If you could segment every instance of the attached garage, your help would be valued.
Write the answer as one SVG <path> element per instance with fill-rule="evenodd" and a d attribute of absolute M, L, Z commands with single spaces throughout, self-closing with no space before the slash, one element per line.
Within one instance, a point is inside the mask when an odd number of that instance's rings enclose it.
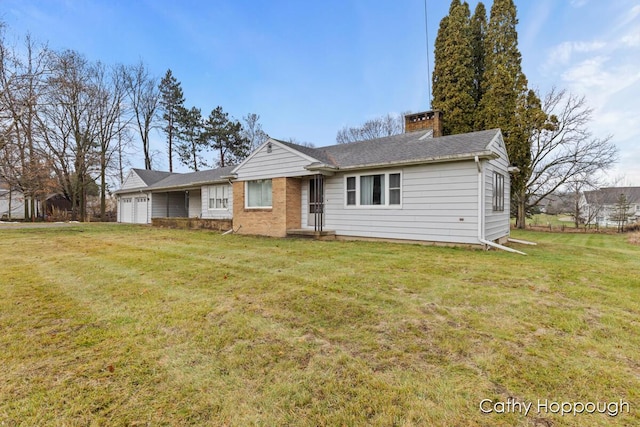
<path fill-rule="evenodd" d="M 122 223 L 151 224 L 153 218 L 193 218 L 216 219 L 231 219 L 233 203 L 231 197 L 231 186 L 228 175 L 235 166 L 230 166 L 222 168 L 189 173 L 174 173 L 136 169 L 132 169 L 126 179 L 122 188 L 114 193 L 118 198 L 118 221 Z M 209 194 L 212 189 L 217 189 L 217 192 Z"/>
<path fill-rule="evenodd" d="M 132 197 L 121 197 L 120 200 L 120 204 L 119 208 L 120 212 L 120 222 L 127 223 L 133 223 L 133 208 Z"/>
<path fill-rule="evenodd" d="M 132 222 L 140 224 L 146 224 L 150 222 L 148 216 L 148 199 L 145 195 L 141 197 L 134 197 L 134 210 L 135 214 L 134 219 Z"/>

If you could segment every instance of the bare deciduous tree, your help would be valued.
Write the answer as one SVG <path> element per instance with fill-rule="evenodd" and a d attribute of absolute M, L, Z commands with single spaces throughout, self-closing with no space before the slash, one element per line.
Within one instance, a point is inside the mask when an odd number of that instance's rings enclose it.
<path fill-rule="evenodd" d="M 527 184 L 524 197 L 517 197 L 519 215 L 529 211 L 547 196 L 566 186 L 577 185 L 582 181 L 582 186 L 587 185 L 584 181 L 597 177 L 599 172 L 607 170 L 618 160 L 618 150 L 611 141 L 612 136 L 601 138 L 594 137 L 589 129 L 592 119 L 593 110 L 589 108 L 584 97 L 575 96 L 566 91 L 552 88 L 542 100 L 542 109 L 548 118 L 544 126 L 534 129 L 530 135 L 531 149 L 531 167 L 524 171 Z M 519 228 L 525 228 L 525 217 L 517 220 Z M 596 185 L 594 181 L 591 186 Z"/>
<path fill-rule="evenodd" d="M 379 138 L 399 134 L 404 132 L 404 120 L 403 115 L 397 115 L 388 113 L 387 115 L 368 120 L 362 125 L 358 127 L 350 127 L 346 126 L 337 133 L 336 140 L 337 144 L 342 144 Z"/>
<path fill-rule="evenodd" d="M 117 67 L 108 67 L 101 63 L 97 63 L 93 68 L 93 84 L 95 88 L 96 128 L 96 137 L 98 145 L 99 159 L 100 199 L 100 217 L 104 222 L 106 211 L 106 194 L 108 170 L 115 159 L 114 157 L 121 147 L 118 143 L 122 141 L 122 135 L 128 123 L 122 120 L 126 90 L 124 76 Z"/>
<path fill-rule="evenodd" d="M 125 81 L 127 85 L 128 93 L 134 118 L 141 141 L 145 160 L 145 169 L 152 169 L 152 159 L 150 145 L 150 133 L 153 126 L 159 104 L 160 96 L 157 79 L 152 76 L 144 63 L 141 60 L 137 65 L 122 69 L 125 73 Z"/>
<path fill-rule="evenodd" d="M 260 115 L 253 113 L 248 113 L 243 119 L 242 133 L 244 138 L 248 140 L 250 144 L 250 149 L 253 150 L 265 142 L 269 137 L 263 130 L 261 124 L 259 123 Z"/>
<path fill-rule="evenodd" d="M 24 39 L 23 54 L 19 55 L 6 44 L 3 35 L 0 35 L 0 103 L 3 114 L 0 119 L 4 125 L 1 135 L 0 148 L 2 155 L 0 159 L 0 177 L 8 183 L 10 188 L 19 190 L 25 196 L 24 217 L 35 221 L 37 208 L 37 199 L 45 196 L 48 185 L 48 174 L 44 160 L 36 148 L 35 118 L 37 113 L 37 103 L 44 90 L 43 81 L 48 65 L 48 51 L 46 47 L 38 46 L 28 34 Z"/>
<path fill-rule="evenodd" d="M 83 55 L 69 50 L 53 55 L 51 74 L 47 81 L 49 89 L 40 108 L 39 125 L 44 144 L 44 149 L 49 157 L 51 166 L 55 172 L 61 188 L 72 204 L 72 218 L 84 221 L 86 217 L 86 204 L 87 190 L 96 183 L 91 179 L 91 173 L 99 169 L 99 162 L 97 133 L 98 113 L 97 103 L 99 92 L 93 81 L 95 70 Z"/>

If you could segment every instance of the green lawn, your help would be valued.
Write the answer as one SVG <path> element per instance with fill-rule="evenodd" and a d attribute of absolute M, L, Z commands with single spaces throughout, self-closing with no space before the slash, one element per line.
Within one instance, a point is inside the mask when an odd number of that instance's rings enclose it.
<path fill-rule="evenodd" d="M 326 242 L 272 239 L 110 224 L 47 229 L 0 230 L 0 426 L 58 425 L 63 426 L 111 425 L 354 426 L 358 425 L 441 426 L 583 426 L 640 425 L 640 246 L 631 246 L 622 235 L 514 232 L 514 237 L 538 242 L 539 246 L 514 245 L 529 256 L 495 251 L 365 242 Z M 628 402 L 630 411 L 614 417 L 603 414 L 562 415 L 536 411 L 538 399 L 549 402 Z M 530 414 L 480 412 L 481 400 L 534 402 Z"/>

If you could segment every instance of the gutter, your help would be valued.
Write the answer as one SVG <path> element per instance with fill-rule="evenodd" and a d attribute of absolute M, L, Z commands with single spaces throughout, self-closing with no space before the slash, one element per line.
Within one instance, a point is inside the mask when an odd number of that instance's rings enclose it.
<path fill-rule="evenodd" d="M 477 167 L 478 173 L 478 214 L 477 218 L 478 230 L 478 240 L 481 244 L 510 252 L 515 253 L 522 255 L 526 255 L 526 253 L 496 243 L 485 239 L 484 234 L 483 223 L 482 219 L 483 205 L 482 200 L 483 202 L 482 168 L 478 154 L 474 158 Z"/>

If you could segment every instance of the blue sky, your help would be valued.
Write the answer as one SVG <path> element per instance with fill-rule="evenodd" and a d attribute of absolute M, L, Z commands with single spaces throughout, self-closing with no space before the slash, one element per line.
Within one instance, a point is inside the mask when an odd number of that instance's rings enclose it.
<path fill-rule="evenodd" d="M 205 115 L 219 104 L 237 120 L 248 113 L 259 113 L 264 130 L 273 137 L 309 142 L 319 146 L 334 144 L 337 131 L 345 125 L 357 125 L 368 119 L 391 112 L 422 111 L 429 108 L 427 60 L 433 69 L 433 44 L 441 18 L 448 13 L 449 0 L 427 0 L 429 47 L 425 37 L 424 0 L 326 0 L 322 2 L 225 0 L 210 1 L 126 0 L 0 0 L 0 19 L 7 24 L 9 37 L 17 38 L 28 32 L 54 49 L 75 49 L 95 61 L 132 64 L 142 59 L 159 78 L 170 68 L 182 84 L 187 106 L 198 106 Z M 640 0 L 539 0 L 533 1 L 517 0 L 519 44 L 529 85 L 544 92 L 554 85 L 585 97 L 594 110 L 592 132 L 599 137 L 611 134 L 622 158 L 610 178 L 625 177 L 623 184 L 640 185 Z M 153 142 L 155 150 L 164 151 L 164 138 L 158 133 Z M 166 155 L 160 155 L 156 168 L 167 168 Z M 142 159 L 132 156 L 132 167 L 142 167 Z M 478 1 L 468 1 L 473 11 Z M 484 4 L 490 10 L 491 0 Z"/>

